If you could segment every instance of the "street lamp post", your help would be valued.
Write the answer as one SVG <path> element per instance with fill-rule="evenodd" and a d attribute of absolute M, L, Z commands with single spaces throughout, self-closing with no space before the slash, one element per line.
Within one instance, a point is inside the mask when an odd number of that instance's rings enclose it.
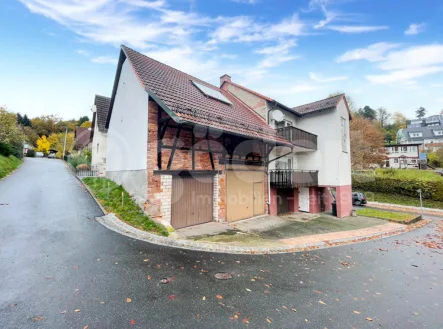
<path fill-rule="evenodd" d="M 419 189 L 416 191 L 419 193 L 420 203 L 421 216 L 423 217 L 423 211 L 422 196 L 422 191 L 423 190 Z"/>
<path fill-rule="evenodd" d="M 67 136 L 67 132 L 68 128 L 66 126 L 65 131 L 65 136 L 64 141 L 63 154 L 62 159 L 65 160 L 65 154 L 66 146 Z"/>

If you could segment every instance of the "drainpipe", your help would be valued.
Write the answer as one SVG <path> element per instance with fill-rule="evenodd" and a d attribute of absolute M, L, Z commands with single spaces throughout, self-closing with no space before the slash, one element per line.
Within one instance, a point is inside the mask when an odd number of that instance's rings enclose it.
<path fill-rule="evenodd" d="M 269 166 L 268 168 L 269 161 L 267 165 L 266 171 L 268 178 L 268 214 L 270 214 L 271 195 L 271 193 L 270 189 L 271 189 L 270 183 L 270 179 Z M 270 124 L 270 120 L 269 116 L 270 112 L 274 110 L 277 106 L 277 101 L 274 100 L 274 105 L 269 111 L 268 109 L 267 116 L 267 123 Z"/>

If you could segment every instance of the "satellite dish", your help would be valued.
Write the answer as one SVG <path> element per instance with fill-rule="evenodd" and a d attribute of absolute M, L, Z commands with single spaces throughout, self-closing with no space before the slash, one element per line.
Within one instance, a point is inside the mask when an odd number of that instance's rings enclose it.
<path fill-rule="evenodd" d="M 283 121 L 284 117 L 284 115 L 282 111 L 278 110 L 274 110 L 272 113 L 272 117 L 276 122 L 280 122 Z"/>

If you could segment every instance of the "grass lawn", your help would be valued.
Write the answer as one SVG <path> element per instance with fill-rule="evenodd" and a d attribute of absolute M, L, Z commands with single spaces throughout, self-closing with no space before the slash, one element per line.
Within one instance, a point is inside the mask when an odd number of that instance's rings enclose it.
<path fill-rule="evenodd" d="M 413 218 L 417 217 L 417 215 L 386 211 L 382 210 L 366 208 L 365 209 L 361 209 L 357 210 L 357 215 L 361 216 L 372 217 L 394 221 L 399 222 L 406 222 L 413 219 Z"/>
<path fill-rule="evenodd" d="M 420 203 L 418 194 L 416 198 L 408 196 L 402 195 L 397 194 L 397 195 L 378 192 L 361 191 L 367 198 L 369 202 L 373 201 L 382 203 L 386 203 L 402 205 L 419 207 Z M 432 208 L 443 209 L 443 201 L 438 201 L 423 199 L 423 207 Z"/>
<path fill-rule="evenodd" d="M 0 179 L 4 178 L 5 177 L 20 166 L 21 162 L 19 159 L 11 155 L 7 157 L 5 156 L 0 155 Z"/>
<path fill-rule="evenodd" d="M 132 200 L 130 196 L 121 185 L 118 185 L 109 179 L 96 177 L 89 177 L 82 180 L 92 191 L 97 199 L 106 210 L 115 214 L 119 218 L 130 225 L 142 230 L 151 232 L 159 235 L 168 236 L 168 232 L 165 227 L 155 222 L 145 215 L 138 205 Z M 124 197 L 123 207 L 122 205 L 122 192 Z M 109 187 L 109 193 L 108 190 L 108 185 Z"/>
<path fill-rule="evenodd" d="M 413 169 L 393 169 L 377 168 L 376 171 L 377 176 L 389 178 L 408 179 L 426 181 L 439 181 L 443 182 L 443 177 L 436 174 L 432 171 Z"/>

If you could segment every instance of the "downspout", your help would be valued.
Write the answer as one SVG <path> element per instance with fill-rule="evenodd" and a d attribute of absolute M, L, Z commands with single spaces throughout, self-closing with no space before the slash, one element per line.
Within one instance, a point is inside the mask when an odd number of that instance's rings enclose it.
<path fill-rule="evenodd" d="M 270 178 L 269 167 L 268 169 L 269 160 L 268 163 L 266 165 L 266 171 L 268 178 L 268 214 L 270 214 L 271 193 Z M 277 101 L 274 100 L 274 105 L 267 113 L 267 120 L 268 124 L 270 123 L 269 116 L 270 112 L 274 110 L 277 106 Z"/>

